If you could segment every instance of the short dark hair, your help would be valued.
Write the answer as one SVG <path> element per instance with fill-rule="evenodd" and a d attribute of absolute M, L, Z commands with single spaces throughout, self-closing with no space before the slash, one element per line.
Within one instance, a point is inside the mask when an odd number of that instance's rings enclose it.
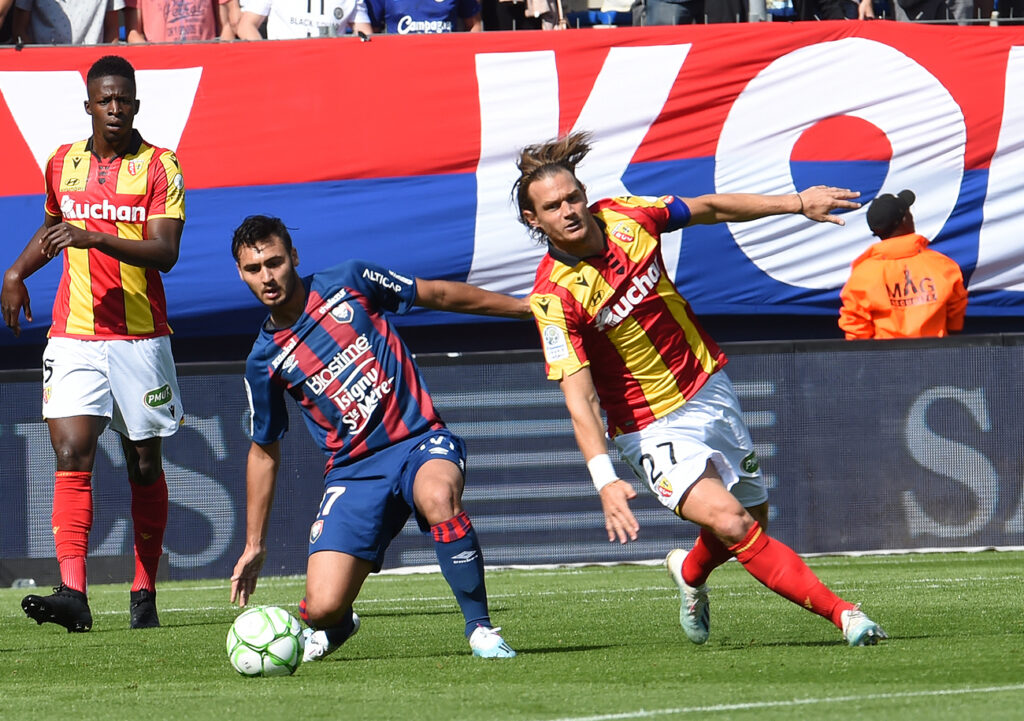
<path fill-rule="evenodd" d="M 112 76 L 127 78 L 135 89 L 136 85 L 135 72 L 133 67 L 125 58 L 115 55 L 108 55 L 100 58 L 90 67 L 86 78 L 87 84 L 96 79 Z"/>
<path fill-rule="evenodd" d="M 292 252 L 292 240 L 288 230 L 280 218 L 262 215 L 250 215 L 234 230 L 232 242 L 232 253 L 237 263 L 243 246 L 248 247 L 253 247 L 273 236 L 279 237 L 283 242 L 286 252 Z"/>

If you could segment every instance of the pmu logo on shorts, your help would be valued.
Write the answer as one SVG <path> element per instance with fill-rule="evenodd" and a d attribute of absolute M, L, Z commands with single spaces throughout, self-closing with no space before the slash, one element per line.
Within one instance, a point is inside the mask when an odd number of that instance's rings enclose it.
<path fill-rule="evenodd" d="M 169 385 L 167 384 L 158 389 L 145 392 L 144 400 L 145 404 L 152 408 L 156 408 L 165 405 L 172 399 L 173 395 Z"/>
<path fill-rule="evenodd" d="M 741 461 L 741 468 L 744 473 L 752 475 L 758 472 L 759 468 L 759 463 L 755 452 L 752 452 Z"/>
<path fill-rule="evenodd" d="M 115 205 L 104 199 L 102 203 L 76 203 L 70 196 L 64 195 L 60 202 L 60 207 L 63 217 L 67 220 L 86 220 L 90 219 L 114 221 L 137 222 L 144 222 L 146 218 L 146 208 L 141 206 Z"/>
<path fill-rule="evenodd" d="M 318 519 L 311 525 L 309 543 L 312 544 L 316 542 L 322 534 L 323 526 L 323 519 Z"/>

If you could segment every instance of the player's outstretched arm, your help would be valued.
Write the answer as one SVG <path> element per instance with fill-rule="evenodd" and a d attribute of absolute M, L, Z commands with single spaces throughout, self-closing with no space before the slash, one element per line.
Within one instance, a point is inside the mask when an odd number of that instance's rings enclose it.
<path fill-rule="evenodd" d="M 636 492 L 630 484 L 617 477 L 608 457 L 604 426 L 597 394 L 589 367 L 584 367 L 572 374 L 562 378 L 561 386 L 571 418 L 577 443 L 590 471 L 601 498 L 609 541 L 623 544 L 638 537 L 639 525 L 627 502 L 637 496 Z"/>
<path fill-rule="evenodd" d="M 853 200 L 861 195 L 858 191 L 828 186 L 813 186 L 797 193 L 775 196 L 752 194 L 712 194 L 683 199 L 691 212 L 691 224 L 711 224 L 723 222 L 744 222 L 772 215 L 799 214 L 817 222 L 829 222 L 839 225 L 846 225 L 842 217 L 831 214 L 834 209 L 857 209 L 862 205 Z"/>
<path fill-rule="evenodd" d="M 532 317 L 528 300 L 493 292 L 462 282 L 416 278 L 416 305 L 433 309 L 461 313 L 525 319 Z"/>
<path fill-rule="evenodd" d="M 247 512 L 246 547 L 235 565 L 231 578 L 231 602 L 244 607 L 255 590 L 259 574 L 266 556 L 266 538 L 280 460 L 280 451 L 278 441 L 265 446 L 253 442 L 248 455 L 246 474 L 247 492 Z"/>

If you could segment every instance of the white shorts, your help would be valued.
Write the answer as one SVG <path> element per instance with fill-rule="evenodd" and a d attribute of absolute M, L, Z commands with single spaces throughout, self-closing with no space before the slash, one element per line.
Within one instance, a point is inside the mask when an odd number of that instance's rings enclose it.
<path fill-rule="evenodd" d="M 683 496 L 702 475 L 710 459 L 725 485 L 746 509 L 767 501 L 767 493 L 761 478 L 757 459 L 749 432 L 743 420 L 738 400 L 729 378 L 723 371 L 717 371 L 696 395 L 683 406 L 639 431 L 617 436 L 614 441 L 622 456 L 640 480 L 645 481 L 663 505 L 675 512 Z"/>
<path fill-rule="evenodd" d="M 110 419 L 110 428 L 134 441 L 173 435 L 185 420 L 169 338 L 165 337 L 131 340 L 85 340 L 57 337 L 49 340 L 43 355 L 43 417 L 48 419 L 81 416 L 95 416 Z"/>

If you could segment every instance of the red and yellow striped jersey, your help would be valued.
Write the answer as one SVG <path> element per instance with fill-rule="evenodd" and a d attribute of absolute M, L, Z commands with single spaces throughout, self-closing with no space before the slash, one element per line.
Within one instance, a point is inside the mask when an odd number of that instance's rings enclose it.
<path fill-rule="evenodd" d="M 635 197 L 602 200 L 589 207 L 607 237 L 604 253 L 583 259 L 572 257 L 552 247 L 539 265 L 530 302 L 541 336 L 549 379 L 559 380 L 589 365 L 608 424 L 609 436 L 637 431 L 685 404 L 726 361 L 725 355 L 700 326 L 691 309 L 667 275 L 661 254 L 660 235 L 689 223 L 689 208 L 678 198 L 669 195 L 658 199 Z"/>
<path fill-rule="evenodd" d="M 107 161 L 92 153 L 92 138 L 61 146 L 49 157 L 45 173 L 47 214 L 84 229 L 136 240 L 147 238 L 147 221 L 158 218 L 184 219 L 184 185 L 178 161 L 172 151 L 148 145 L 136 131 L 127 154 Z M 96 249 L 67 248 L 63 254 L 64 267 L 54 304 L 50 336 L 101 340 L 157 337 L 170 334 L 164 292 L 159 271 L 124 263 Z"/>

